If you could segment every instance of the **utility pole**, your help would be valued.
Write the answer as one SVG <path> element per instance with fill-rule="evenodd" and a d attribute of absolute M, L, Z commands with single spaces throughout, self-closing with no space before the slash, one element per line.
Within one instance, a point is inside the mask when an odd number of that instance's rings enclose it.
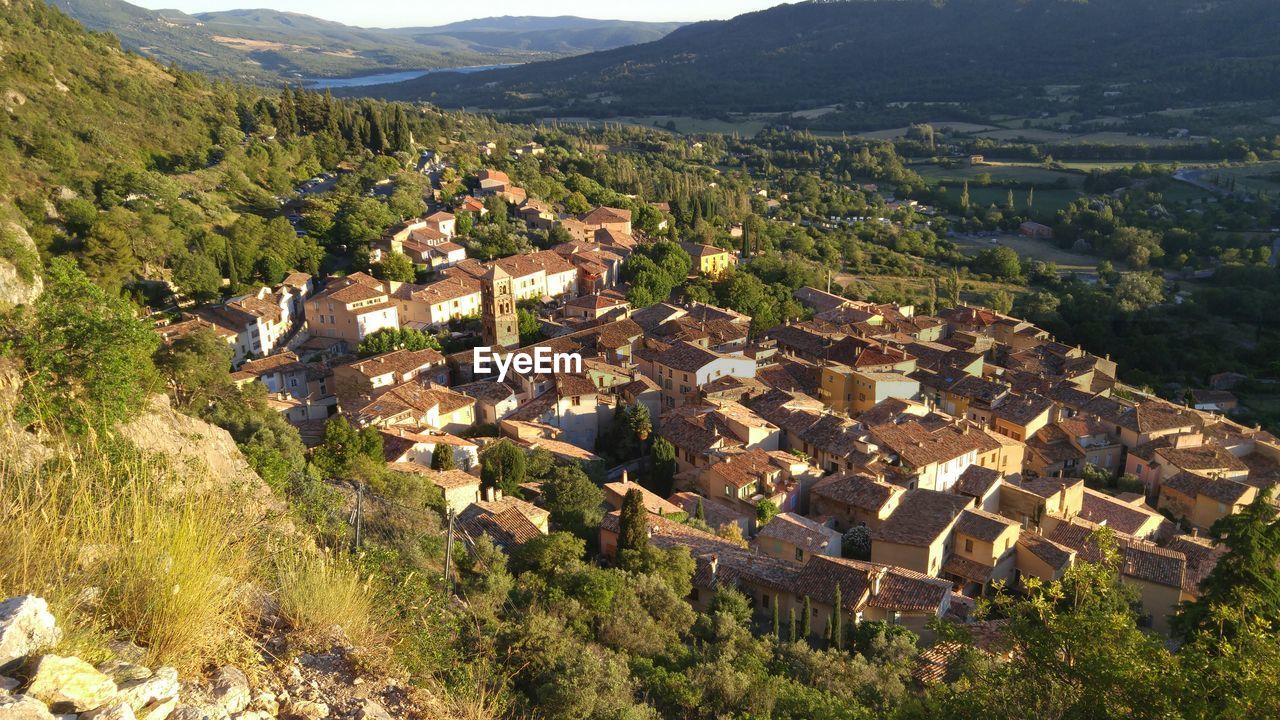
<path fill-rule="evenodd" d="M 447 530 L 446 553 L 444 573 L 445 589 L 448 593 L 451 589 L 451 582 L 452 552 L 454 533 L 454 519 L 455 515 L 453 509 L 449 508 L 447 511 Z"/>
<path fill-rule="evenodd" d="M 356 486 L 357 501 L 356 506 L 355 529 L 354 535 L 353 552 L 359 552 L 361 544 L 362 518 L 363 492 L 363 484 L 357 481 Z"/>

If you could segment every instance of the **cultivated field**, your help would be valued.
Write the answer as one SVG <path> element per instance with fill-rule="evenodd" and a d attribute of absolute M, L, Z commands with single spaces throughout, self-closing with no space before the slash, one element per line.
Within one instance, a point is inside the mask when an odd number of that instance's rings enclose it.
<path fill-rule="evenodd" d="M 974 238 L 963 236 L 949 238 L 967 255 L 976 255 L 984 250 L 1002 245 L 1013 249 L 1025 260 L 1037 260 L 1054 263 L 1062 273 L 1074 272 L 1083 276 L 1092 277 L 1096 275 L 1096 266 L 1100 262 L 1099 258 L 1062 249 L 1047 241 L 1037 240 L 1009 234 L 994 238 L 1000 245 L 992 244 L 990 237 L 980 237 Z"/>

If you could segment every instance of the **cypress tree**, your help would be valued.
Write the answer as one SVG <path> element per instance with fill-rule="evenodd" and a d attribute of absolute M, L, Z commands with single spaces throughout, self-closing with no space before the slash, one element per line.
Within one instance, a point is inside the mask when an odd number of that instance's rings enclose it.
<path fill-rule="evenodd" d="M 789 636 L 790 641 L 794 642 L 798 640 L 797 631 L 798 633 L 796 611 L 794 606 L 790 608 L 789 615 Z"/>
<path fill-rule="evenodd" d="M 772 635 L 775 640 L 780 640 L 780 612 L 778 604 L 778 597 L 775 595 L 773 599 L 772 608 Z"/>
<path fill-rule="evenodd" d="M 834 607 L 831 624 L 831 640 L 837 649 L 841 649 L 843 644 L 842 600 L 840 587 L 837 583 L 835 590 Z"/>
<path fill-rule="evenodd" d="M 620 532 L 618 540 L 618 548 L 619 554 L 625 550 L 640 551 L 647 549 L 648 543 L 647 520 L 647 512 L 645 508 L 641 491 L 637 489 L 631 489 L 624 498 L 620 514 Z"/>
<path fill-rule="evenodd" d="M 694 518 L 699 521 L 705 522 L 705 512 L 702 498 L 698 497 L 694 515 Z"/>
<path fill-rule="evenodd" d="M 431 463 L 431 468 L 435 470 L 445 471 L 455 468 L 454 455 L 451 445 L 441 442 L 436 444 L 432 454 Z"/>
<path fill-rule="evenodd" d="M 807 640 L 811 637 L 811 623 L 812 611 L 810 598 L 806 595 L 803 600 L 801 626 L 801 637 Z"/>

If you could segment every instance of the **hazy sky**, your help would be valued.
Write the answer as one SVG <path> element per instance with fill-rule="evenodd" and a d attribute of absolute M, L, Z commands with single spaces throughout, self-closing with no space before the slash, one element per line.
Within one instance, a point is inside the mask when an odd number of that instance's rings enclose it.
<path fill-rule="evenodd" d="M 154 9 L 177 9 L 188 13 L 243 8 L 267 8 L 300 13 L 353 25 L 368 27 L 431 26 L 472 18 L 507 15 L 536 15 L 541 16 L 574 15 L 591 18 L 654 21 L 689 21 L 724 18 L 781 4 L 784 0 L 646 0 L 608 3 L 597 0 L 487 0 L 476 4 L 446 0 L 374 0 L 366 2 L 347 0 L 128 0 L 134 4 Z"/>

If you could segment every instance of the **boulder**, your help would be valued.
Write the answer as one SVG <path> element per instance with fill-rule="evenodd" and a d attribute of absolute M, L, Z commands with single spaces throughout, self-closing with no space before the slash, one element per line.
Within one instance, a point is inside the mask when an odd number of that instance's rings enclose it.
<path fill-rule="evenodd" d="M 111 677 L 120 685 L 130 682 L 144 680 L 153 677 L 152 671 L 144 666 L 117 659 L 112 659 L 98 664 L 97 669 Z"/>
<path fill-rule="evenodd" d="M 0 695 L 0 718 L 7 720 L 54 720 L 54 716 L 43 703 L 35 698 L 25 695 L 18 695 L 14 696 Z"/>
<path fill-rule="evenodd" d="M 119 686 L 116 701 L 127 703 L 139 715 L 145 708 L 153 707 L 178 697 L 179 689 L 178 673 L 174 668 L 162 667 L 149 678 L 124 682 Z"/>
<path fill-rule="evenodd" d="M 246 709 L 251 699 L 251 693 L 247 677 L 242 671 L 232 666 L 224 666 L 216 671 L 211 679 L 209 695 L 212 700 L 229 714 L 233 715 Z"/>
<path fill-rule="evenodd" d="M 60 712 L 83 712 L 97 708 L 112 699 L 117 691 L 116 683 L 110 678 L 79 658 L 47 655 L 40 658 L 35 668 L 27 693 L 46 703 L 53 710 Z"/>
<path fill-rule="evenodd" d="M 299 699 L 293 699 L 286 706 L 283 715 L 291 720 L 322 720 L 329 716 L 329 707 L 323 703 Z"/>
<path fill-rule="evenodd" d="M 20 686 L 20 682 L 16 679 L 8 677 L 0 676 L 0 696 L 8 695 L 18 688 Z"/>
<path fill-rule="evenodd" d="M 178 704 L 178 697 L 174 697 L 163 701 L 156 701 L 148 705 L 136 713 L 138 720 L 165 720 L 171 716 Z"/>
<path fill-rule="evenodd" d="M 262 690 L 255 695 L 250 705 L 251 709 L 264 712 L 273 717 L 279 714 L 279 701 L 276 695 L 270 691 Z"/>
<path fill-rule="evenodd" d="M 29 595 L 10 597 L 0 604 L 0 669 L 61 641 L 61 632 L 44 599 Z"/>
<path fill-rule="evenodd" d="M 127 703 L 119 702 L 114 702 L 96 709 L 83 713 L 79 716 L 79 720 L 136 720 L 136 716 L 132 709 Z"/>

